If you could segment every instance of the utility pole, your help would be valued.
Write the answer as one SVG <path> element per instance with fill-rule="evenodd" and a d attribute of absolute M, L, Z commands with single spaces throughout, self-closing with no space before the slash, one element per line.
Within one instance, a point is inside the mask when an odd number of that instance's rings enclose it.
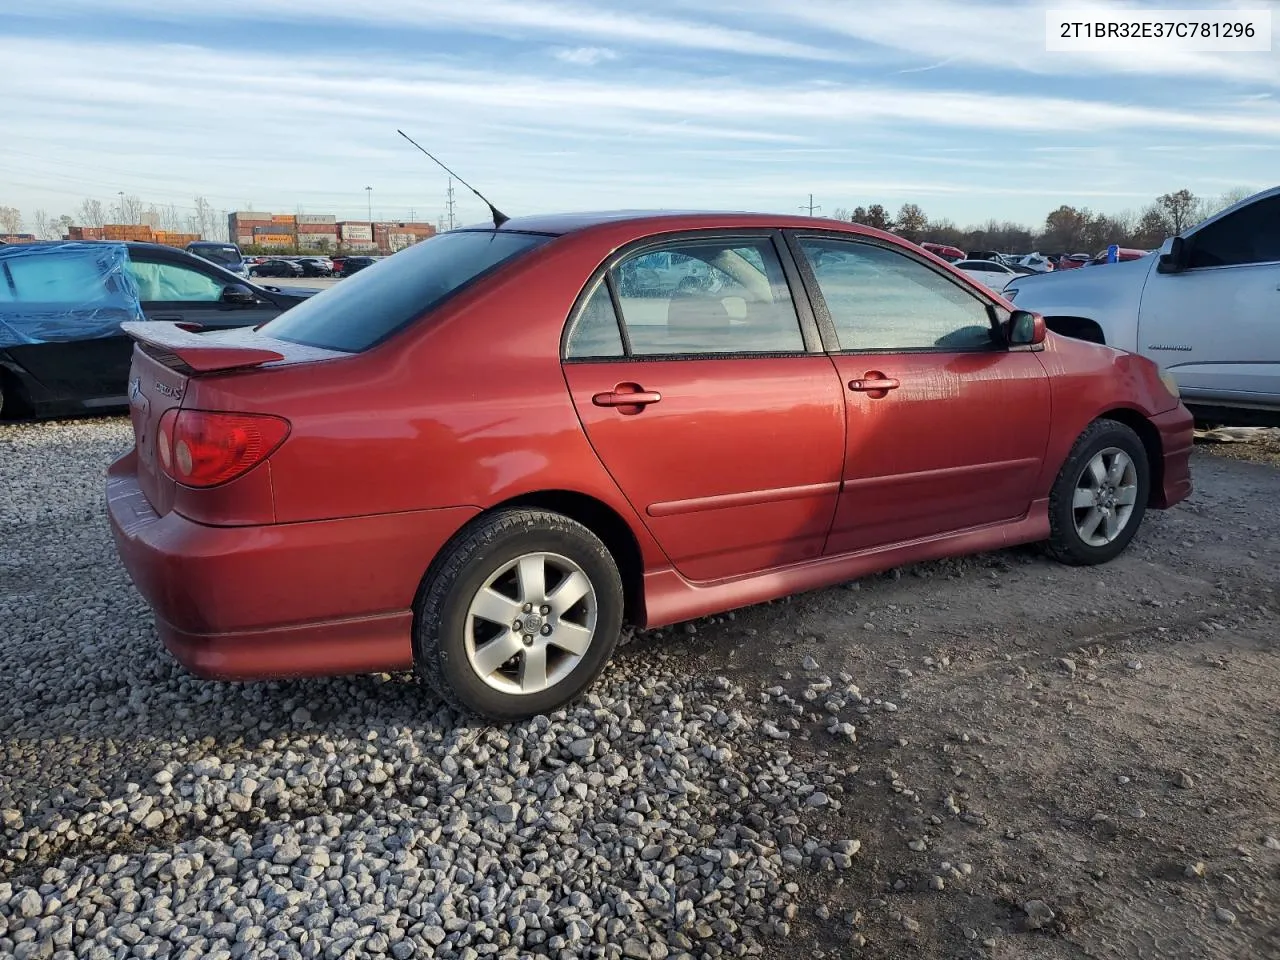
<path fill-rule="evenodd" d="M 803 204 L 798 208 L 803 211 L 807 210 L 809 216 L 813 217 L 815 210 L 820 210 L 822 206 L 814 204 L 813 195 L 811 192 L 809 195 L 809 200 L 807 204 Z"/>
<path fill-rule="evenodd" d="M 455 227 L 455 202 L 453 182 L 453 177 L 448 178 L 447 197 L 447 202 L 446 206 L 448 219 L 448 229 L 452 231 Z"/>
<path fill-rule="evenodd" d="M 368 218 L 371 224 L 372 223 L 371 200 L 371 196 L 372 186 L 366 186 L 365 188 L 367 196 L 368 210 Z"/>

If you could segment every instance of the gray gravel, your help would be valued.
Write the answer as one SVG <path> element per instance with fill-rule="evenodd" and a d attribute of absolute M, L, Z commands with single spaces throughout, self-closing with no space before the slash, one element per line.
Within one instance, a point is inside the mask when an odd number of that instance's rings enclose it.
<path fill-rule="evenodd" d="M 116 561 L 103 516 L 101 470 L 132 441 L 126 419 L 0 426 L 0 809 L 0 957 L 116 957 L 590 957 L 769 956 L 796 916 L 801 876 L 827 875 L 835 885 L 858 857 L 861 839 L 832 831 L 824 819 L 859 785 L 822 745 L 853 742 L 858 711 L 893 709 L 844 680 L 809 676 L 772 696 L 754 681 L 699 674 L 633 645 L 577 707 L 511 727 L 482 726 L 455 714 L 409 677 L 388 675 L 245 685 L 206 682 L 188 676 L 161 650 L 144 606 Z"/>

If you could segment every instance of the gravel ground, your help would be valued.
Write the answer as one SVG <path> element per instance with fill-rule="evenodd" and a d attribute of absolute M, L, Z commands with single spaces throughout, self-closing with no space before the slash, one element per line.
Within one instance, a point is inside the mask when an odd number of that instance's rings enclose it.
<path fill-rule="evenodd" d="M 101 470 L 131 440 L 124 418 L 0 426 L 0 957 L 249 957 L 969 957 L 1280 957 L 1280 800 L 1275 613 L 1280 564 L 1280 474 L 1273 467 L 1197 454 L 1193 500 L 1149 520 L 1129 553 L 1106 568 L 1066 569 L 1027 549 L 925 565 L 631 639 L 590 696 L 572 709 L 511 727 L 484 726 L 455 714 L 405 675 L 233 685 L 191 679 L 161 651 L 143 605 L 116 561 L 102 515 Z"/>

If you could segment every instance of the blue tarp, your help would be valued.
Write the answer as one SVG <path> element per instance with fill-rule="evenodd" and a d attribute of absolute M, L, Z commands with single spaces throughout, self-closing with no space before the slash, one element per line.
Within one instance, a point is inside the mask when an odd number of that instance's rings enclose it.
<path fill-rule="evenodd" d="M 0 347 L 118 336 L 122 322 L 144 319 L 138 289 L 131 272 L 127 247 L 122 243 L 86 242 L 0 246 Z"/>

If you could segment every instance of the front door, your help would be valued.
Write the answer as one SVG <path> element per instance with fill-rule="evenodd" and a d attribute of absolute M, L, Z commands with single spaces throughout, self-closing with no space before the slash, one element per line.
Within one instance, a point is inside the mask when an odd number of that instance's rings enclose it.
<path fill-rule="evenodd" d="M 1225 404 L 1280 408 L 1280 195 L 1257 201 L 1192 233 L 1188 239 L 1188 267 L 1183 272 L 1163 274 L 1152 268 L 1143 292 L 1139 320 L 1139 351 L 1172 373 L 1188 403 Z"/>
<path fill-rule="evenodd" d="M 793 241 L 839 375 L 847 411 L 847 443 L 842 490 L 825 552 L 840 555 L 1020 518 L 1028 513 L 1049 435 L 1050 395 L 1046 373 L 1035 352 L 1008 350 L 984 298 L 929 263 L 882 243 L 802 234 Z"/>
<path fill-rule="evenodd" d="M 726 235 L 705 234 L 663 242 L 623 256 L 597 283 L 573 320 L 566 346 L 564 371 L 579 417 L 598 456 L 677 569 L 690 580 L 705 581 L 741 575 L 820 556 L 836 504 L 844 452 L 844 399 L 831 360 L 822 353 L 808 311 L 801 311 L 809 330 L 807 339 L 773 238 L 767 233 Z"/>

